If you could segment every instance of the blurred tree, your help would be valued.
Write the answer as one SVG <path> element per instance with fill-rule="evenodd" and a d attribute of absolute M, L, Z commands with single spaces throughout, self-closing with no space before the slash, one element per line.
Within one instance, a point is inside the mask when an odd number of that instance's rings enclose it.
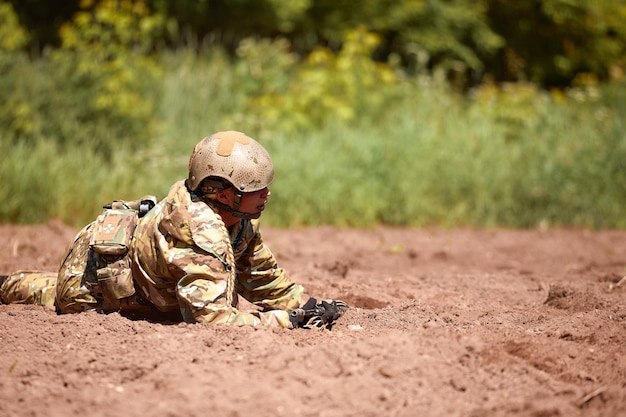
<path fill-rule="evenodd" d="M 138 147 L 150 139 L 157 91 L 154 87 L 161 70 L 152 55 L 154 38 L 160 36 L 162 17 L 151 14 L 145 3 L 139 0 L 105 0 L 98 2 L 83 0 L 81 11 L 60 28 L 61 45 L 38 59 L 19 65 L 14 64 L 20 57 L 13 49 L 25 42 L 16 21 L 6 10 L 7 3 L 0 2 L 0 13 L 5 19 L 0 21 L 0 35 L 5 35 L 0 44 L 0 64 L 5 54 L 11 52 L 9 64 L 2 66 L 0 89 L 3 99 L 0 105 L 0 128 L 16 141 L 33 144 L 39 137 L 45 137 L 65 146 L 87 144 L 106 157 L 111 155 L 111 149 L 123 145 Z M 63 108 L 63 118 L 49 117 Z"/>
<path fill-rule="evenodd" d="M 304 56 L 319 47 L 327 47 L 338 52 L 344 42 L 347 31 L 363 26 L 381 38 L 379 46 L 373 53 L 375 59 L 386 62 L 391 54 L 400 55 L 410 71 L 438 66 L 453 72 L 462 73 L 468 70 L 483 71 L 483 58 L 495 53 L 503 44 L 503 40 L 491 30 L 487 22 L 486 0 L 362 0 L 357 4 L 349 0 L 300 0 L 287 2 L 279 0 L 200 0 L 150 0 L 156 10 L 174 18 L 177 23 L 175 33 L 179 33 L 181 28 L 186 28 L 201 38 L 210 37 L 235 53 L 239 41 L 249 36 L 268 37 L 280 36 L 288 39 L 294 51 Z"/>
<path fill-rule="evenodd" d="M 240 87 L 247 90 L 249 99 L 236 117 L 250 124 L 254 130 L 267 132 L 270 137 L 275 130 L 295 133 L 299 130 L 313 130 L 321 127 L 333 119 L 352 123 L 359 117 L 375 118 L 382 107 L 397 98 L 388 87 L 398 85 L 394 68 L 386 64 L 372 61 L 371 56 L 381 38 L 361 27 L 346 33 L 342 48 L 336 52 L 323 47 L 316 48 L 305 60 L 297 62 L 289 51 L 290 44 L 284 38 L 270 43 L 266 41 L 256 42 L 249 40 L 242 42 L 237 52 L 240 59 L 235 67 L 242 80 L 248 80 Z"/>
<path fill-rule="evenodd" d="M 177 29 L 187 28 L 201 38 L 209 37 L 234 53 L 241 39 L 251 36 L 274 38 L 278 36 L 288 39 L 293 50 L 303 57 L 321 45 L 336 51 L 340 49 L 346 32 L 362 25 L 382 38 L 373 54 L 375 59 L 384 61 L 396 54 L 409 72 L 442 67 L 449 75 L 472 76 L 479 83 L 486 74 L 497 80 L 530 80 L 546 86 L 570 84 L 580 72 L 594 73 L 600 80 L 623 71 L 626 40 L 626 3 L 622 0 L 530 0 L 526 1 L 504 0 L 362 0 L 357 4 L 350 0 L 301 0 L 286 2 L 278 0 L 151 0 L 151 4 L 171 17 L 178 23 Z"/>
<path fill-rule="evenodd" d="M 14 88 L 15 82 L 11 74 L 18 71 L 20 67 L 27 59 L 22 49 L 29 39 L 26 29 L 20 24 L 17 16 L 11 4 L 0 0 L 0 74 L 0 98 L 0 132 L 29 130 L 27 118 L 31 110 L 28 104 L 15 99 L 11 93 Z"/>
<path fill-rule="evenodd" d="M 234 56 L 241 41 L 247 38 L 288 39 L 291 51 L 303 58 L 318 47 L 326 47 L 335 52 L 341 49 L 348 31 L 363 27 L 380 37 L 380 43 L 372 53 L 375 60 L 386 62 L 392 57 L 411 73 L 437 68 L 463 80 L 470 76 L 472 82 L 480 82 L 486 74 L 497 80 L 529 80 L 545 85 L 566 85 L 574 80 L 579 73 L 591 73 L 601 80 L 624 71 L 626 50 L 626 3 L 622 0 L 433 0 L 280 0 L 146 0 L 153 13 L 168 17 L 168 30 L 162 39 L 174 46 L 184 45 L 196 47 L 205 43 L 221 45 Z M 33 44 L 60 46 L 58 29 L 78 11 L 80 4 L 98 2 L 90 0 L 46 1 L 41 0 L 10 0 L 22 22 L 28 27 Z"/>
<path fill-rule="evenodd" d="M 95 142 L 97 138 L 104 138 L 98 145 L 104 152 L 120 143 L 139 146 L 151 138 L 151 122 L 155 105 L 155 92 L 153 87 L 160 73 L 160 69 L 152 54 L 154 40 L 161 35 L 163 20 L 161 16 L 152 14 L 144 0 L 104 0 L 100 1 L 82 0 L 81 11 L 75 14 L 72 21 L 62 26 L 60 33 L 62 45 L 51 54 L 56 75 L 63 79 L 66 87 L 77 95 L 72 98 L 75 119 L 94 129 L 99 129 L 103 134 L 84 137 L 66 132 L 62 136 L 68 143 Z"/>
<path fill-rule="evenodd" d="M 362 25 L 384 38 L 378 53 L 385 56 L 394 53 L 400 54 L 413 65 L 433 67 L 439 65 L 447 68 L 483 70 L 483 57 L 495 52 L 503 44 L 503 40 L 489 28 L 486 15 L 487 11 L 485 2 L 481 0 L 454 0 L 450 1 L 434 0 L 365 0 L 359 3 L 359 7 L 355 7 L 354 2 L 347 0 L 319 0 L 314 2 L 302 24 L 298 26 L 304 30 L 316 31 L 320 36 L 333 44 L 337 44 L 342 41 L 345 31 Z"/>
<path fill-rule="evenodd" d="M 23 46 L 27 43 L 29 39 L 27 31 L 20 23 L 14 9 L 11 4 L 0 0 L 0 57 L 20 51 Z"/>
<path fill-rule="evenodd" d="M 620 76 L 626 64 L 626 4 L 623 0 L 532 0 L 526 1 L 504 0 L 489 0 L 489 14 L 493 29 L 506 40 L 506 45 L 501 51 L 496 60 L 489 61 L 489 66 L 499 80 L 528 80 L 546 85 L 559 86 L 569 85 L 580 73 L 592 73 L 601 79 Z"/>
<path fill-rule="evenodd" d="M 269 0 L 155 0 L 150 0 L 149 3 L 155 12 L 169 17 L 169 40 L 174 43 L 189 42 L 189 37 L 196 38 L 190 40 L 195 43 L 199 40 L 209 39 L 213 42 L 222 45 L 233 54 L 240 41 L 248 37 L 272 37 L 280 33 L 281 24 L 276 12 L 281 6 Z M 285 3 L 290 5 L 291 1 Z"/>
<path fill-rule="evenodd" d="M 20 20 L 28 29 L 31 34 L 31 39 L 33 46 L 42 48 L 48 45 L 56 46 L 60 45 L 60 39 L 58 31 L 63 24 L 71 19 L 72 15 L 79 10 L 80 0 L 64 0 L 60 1 L 40 0 L 8 0 L 13 6 Z"/>

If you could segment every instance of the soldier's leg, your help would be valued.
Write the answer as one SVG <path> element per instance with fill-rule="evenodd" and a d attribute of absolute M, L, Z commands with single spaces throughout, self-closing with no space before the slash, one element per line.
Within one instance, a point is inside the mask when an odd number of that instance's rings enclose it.
<path fill-rule="evenodd" d="M 9 304 L 13 303 L 24 304 L 34 304 L 54 308 L 55 291 L 57 282 L 57 273 L 53 272 L 31 271 L 18 271 L 6 277 L 0 287 L 0 300 L 4 303 Z"/>
<path fill-rule="evenodd" d="M 63 313 L 74 313 L 96 308 L 98 302 L 90 290 L 90 284 L 97 282 L 95 275 L 96 265 L 95 257 L 89 245 L 94 224 L 92 223 L 81 230 L 70 247 L 66 256 L 59 270 L 55 298 L 57 310 Z"/>

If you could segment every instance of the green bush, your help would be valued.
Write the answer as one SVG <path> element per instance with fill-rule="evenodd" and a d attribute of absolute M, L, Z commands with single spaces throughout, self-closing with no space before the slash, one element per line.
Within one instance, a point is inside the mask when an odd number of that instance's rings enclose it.
<path fill-rule="evenodd" d="M 6 137 L 12 137 L 14 142 L 36 144 L 41 136 L 54 141 L 64 149 L 86 143 L 106 158 L 111 158 L 114 148 L 125 142 L 139 146 L 147 143 L 154 132 L 152 127 L 158 91 L 156 84 L 161 73 L 156 60 L 150 55 L 154 33 L 161 25 L 159 18 L 150 15 L 141 2 L 126 2 L 106 1 L 98 4 L 96 9 L 79 12 L 72 21 L 64 26 L 61 32 L 62 46 L 39 58 L 6 68 L 1 86 L 5 100 L 0 109 L 0 128 Z"/>
<path fill-rule="evenodd" d="M 18 100 L 9 93 L 13 88 L 13 80 L 10 74 L 23 70 L 24 64 L 26 60 L 26 56 L 22 49 L 26 44 L 28 40 L 28 36 L 27 32 L 20 24 L 13 8 L 10 4 L 0 0 L 0 71 L 3 75 L 0 79 L 0 89 L 3 99 L 0 105 L 0 125 L 4 126 L 15 131 L 28 130 L 29 126 L 23 124 L 23 120 L 27 119 L 28 115 L 31 111 L 30 106 L 25 102 Z"/>
<path fill-rule="evenodd" d="M 332 120 L 351 123 L 360 118 L 376 116 L 368 112 L 385 106 L 387 101 L 392 99 L 397 77 L 390 65 L 373 62 L 370 57 L 373 51 L 379 44 L 381 38 L 362 27 L 346 32 L 342 48 L 336 54 L 326 48 L 317 48 L 300 64 L 289 50 L 290 45 L 286 40 L 253 42 L 249 41 L 243 42 L 238 49 L 239 60 L 237 68 L 244 84 L 243 90 L 248 92 L 246 104 L 243 110 L 248 124 L 256 131 L 269 134 L 281 132 L 295 133 L 320 128 Z"/>
<path fill-rule="evenodd" d="M 3 24 L 0 24 L 0 57 L 3 59 L 0 61 L 3 65 L 8 63 L 9 54 L 19 51 L 27 44 L 29 38 L 27 30 L 21 25 L 17 16 L 11 4 L 4 1 L 0 1 L 0 20 Z"/>

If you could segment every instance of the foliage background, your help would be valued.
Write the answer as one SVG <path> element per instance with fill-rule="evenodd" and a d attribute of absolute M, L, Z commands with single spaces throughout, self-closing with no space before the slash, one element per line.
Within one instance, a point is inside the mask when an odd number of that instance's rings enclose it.
<path fill-rule="evenodd" d="M 329 224 L 358 227 L 382 224 L 421 226 L 524 227 L 572 226 L 596 228 L 623 228 L 626 224 L 622 211 L 626 198 L 625 77 L 625 5 L 619 1 L 550 0 L 519 2 L 500 0 L 365 0 L 360 2 L 321 0 L 144 1 L 136 0 L 69 1 L 57 8 L 38 0 L 0 1 L 0 149 L 3 155 L 0 221 L 31 223 L 58 217 L 76 227 L 92 219 L 104 203 L 114 199 L 133 199 L 145 194 L 164 195 L 172 182 L 186 176 L 187 159 L 196 141 L 217 130 L 239 129 L 260 140 L 271 152 L 278 172 L 265 222 L 278 226 Z"/>

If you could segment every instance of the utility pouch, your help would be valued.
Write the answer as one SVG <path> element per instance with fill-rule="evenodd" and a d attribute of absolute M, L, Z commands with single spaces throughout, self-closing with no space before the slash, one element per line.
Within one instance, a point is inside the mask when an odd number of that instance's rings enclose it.
<path fill-rule="evenodd" d="M 131 269 L 127 257 L 121 259 L 97 270 L 97 280 L 104 299 L 112 308 L 117 309 L 119 306 L 119 300 L 132 296 L 135 292 Z"/>
<path fill-rule="evenodd" d="M 90 245 L 94 252 L 103 255 L 110 255 L 117 256 L 125 254 L 128 252 L 134 231 L 138 221 L 138 211 L 130 209 L 105 209 L 101 215 L 96 220 L 96 224 L 91 240 Z"/>

